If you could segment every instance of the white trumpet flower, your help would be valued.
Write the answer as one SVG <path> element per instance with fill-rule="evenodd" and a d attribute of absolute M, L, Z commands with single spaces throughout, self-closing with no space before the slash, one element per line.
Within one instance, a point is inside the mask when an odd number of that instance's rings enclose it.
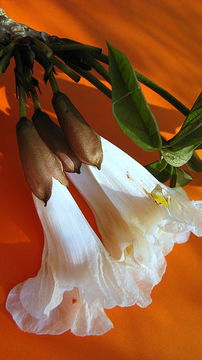
<path fill-rule="evenodd" d="M 101 335 L 111 328 L 112 324 L 104 312 L 104 308 L 111 308 L 117 305 L 122 306 L 129 306 L 137 303 L 144 307 L 150 303 L 149 293 L 153 283 L 149 272 L 137 264 L 127 263 L 122 263 L 111 258 L 97 236 L 89 225 L 66 187 L 53 178 L 52 194 L 45 207 L 43 202 L 34 196 L 35 205 L 43 227 L 45 237 L 41 268 L 36 277 L 31 278 L 19 284 L 10 291 L 7 300 L 6 307 L 19 327 L 25 331 L 40 334 L 60 334 L 70 329 L 74 334 L 82 336 L 87 335 Z"/>
<path fill-rule="evenodd" d="M 149 274 L 150 283 L 156 284 L 160 281 L 166 266 L 165 256 L 172 250 L 174 243 L 181 243 L 187 241 L 191 231 L 198 236 L 202 236 L 202 223 L 201 219 L 202 211 L 202 202 L 193 201 L 189 201 L 184 191 L 180 188 L 172 189 L 161 183 L 154 177 L 141 165 L 117 147 L 106 140 L 102 138 L 102 143 L 104 159 L 100 171 L 94 167 L 85 165 L 82 166 L 81 175 L 73 174 L 68 175 L 70 178 L 87 201 L 93 212 L 105 247 L 111 256 L 123 263 L 132 263 L 140 266 L 140 269 L 144 269 L 145 279 L 145 287 L 147 290 L 147 297 L 152 287 L 148 287 L 147 283 Z M 144 288 L 144 278 L 142 285 Z"/>

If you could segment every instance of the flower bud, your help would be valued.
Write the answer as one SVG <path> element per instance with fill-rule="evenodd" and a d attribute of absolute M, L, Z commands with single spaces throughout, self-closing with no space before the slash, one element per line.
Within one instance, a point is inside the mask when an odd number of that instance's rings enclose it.
<path fill-rule="evenodd" d="M 99 135 L 88 125 L 83 117 L 66 96 L 66 95 L 60 92 L 58 92 L 53 95 L 52 103 L 65 136 L 69 145 L 71 149 L 75 154 L 81 162 L 91 165 L 95 165 L 96 167 L 100 169 L 103 156 L 102 151 L 101 141 Z"/>
<path fill-rule="evenodd" d="M 76 157 L 69 147 L 66 141 L 62 131 L 59 126 L 54 123 L 46 113 L 39 109 L 35 111 L 35 112 L 32 118 L 35 127 L 38 133 L 42 139 L 51 150 L 55 153 L 62 163 L 64 170 L 68 172 L 75 172 L 79 173 L 81 164 L 80 160 Z"/>
<path fill-rule="evenodd" d="M 55 154 L 49 149 L 40 137 L 36 130 L 34 126 L 30 121 L 25 118 L 21 118 L 17 125 L 16 129 L 19 151 L 23 167 L 26 180 L 31 189 L 35 196 L 47 203 L 51 195 L 52 185 L 52 178 L 56 179 L 66 186 L 68 182 L 63 170 L 62 164 Z"/>

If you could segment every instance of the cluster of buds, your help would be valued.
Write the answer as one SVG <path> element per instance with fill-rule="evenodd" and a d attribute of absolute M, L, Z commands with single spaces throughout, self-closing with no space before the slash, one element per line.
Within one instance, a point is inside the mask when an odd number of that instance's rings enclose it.
<path fill-rule="evenodd" d="M 52 178 L 56 179 L 66 186 L 68 182 L 64 172 L 75 172 L 79 173 L 81 164 L 82 163 L 96 166 L 100 168 L 102 160 L 102 150 L 100 137 L 96 133 L 87 123 L 65 94 L 58 92 L 53 95 L 53 105 L 57 114 L 61 127 L 54 123 L 47 114 L 40 109 L 36 109 L 32 118 L 32 122 L 23 117 L 21 117 L 17 125 L 17 136 L 20 155 L 26 179 L 33 193 L 46 204 L 51 195 L 52 183 Z"/>
<path fill-rule="evenodd" d="M 54 76 L 56 66 L 77 83 L 80 79 L 81 74 L 102 89 L 110 96 L 110 90 L 106 87 L 89 72 L 93 67 L 99 66 L 96 57 L 103 56 L 100 49 L 82 44 L 68 39 L 61 39 L 43 32 L 35 31 L 26 25 L 15 22 L 7 16 L 3 9 L 0 9 L 0 74 L 6 70 L 13 56 L 16 64 L 15 71 L 17 95 L 20 102 L 20 119 L 17 125 L 17 136 L 20 154 L 26 179 L 33 193 L 46 204 L 51 195 L 52 183 L 52 178 L 59 180 L 64 186 L 68 184 L 65 172 L 80 172 L 81 163 L 93 165 L 100 169 L 102 158 L 102 150 L 100 137 L 96 133 L 88 124 L 65 94 L 60 92 Z M 38 80 L 32 76 L 35 60 L 44 68 L 44 79 L 45 83 L 49 81 L 53 91 L 52 103 L 58 119 L 60 126 L 53 122 L 47 114 L 41 110 L 36 88 L 40 90 Z M 27 96 L 32 98 L 35 110 L 31 121 L 26 118 L 26 100 Z"/>

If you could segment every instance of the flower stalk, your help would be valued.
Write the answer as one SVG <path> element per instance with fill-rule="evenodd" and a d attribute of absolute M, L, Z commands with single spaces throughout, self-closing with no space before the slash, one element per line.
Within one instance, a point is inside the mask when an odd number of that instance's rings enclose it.
<path fill-rule="evenodd" d="M 53 73 L 53 72 L 49 75 L 49 79 L 48 77 L 53 93 L 54 94 L 58 92 L 59 92 L 59 88 L 57 82 Z"/>
<path fill-rule="evenodd" d="M 30 93 L 31 93 L 32 100 L 34 105 L 34 109 L 36 110 L 40 110 L 41 108 L 41 106 L 38 95 L 34 86 L 35 85 L 32 85 Z"/>
<path fill-rule="evenodd" d="M 98 89 L 109 98 L 111 99 L 111 90 L 100 81 L 92 74 L 89 72 L 84 70 L 80 67 L 76 65 L 71 64 L 70 66 L 79 74 L 86 79 Z"/>
<path fill-rule="evenodd" d="M 19 86 L 19 96 L 20 112 L 20 118 L 26 118 L 26 112 L 27 114 L 26 107 L 26 93 L 22 86 Z"/>

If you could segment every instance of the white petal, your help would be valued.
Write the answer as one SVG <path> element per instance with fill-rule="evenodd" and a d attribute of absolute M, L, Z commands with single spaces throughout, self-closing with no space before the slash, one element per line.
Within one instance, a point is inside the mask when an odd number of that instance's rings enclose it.
<path fill-rule="evenodd" d="M 117 181 L 119 175 L 118 170 L 113 174 L 110 169 L 103 167 L 101 171 L 97 170 L 92 167 L 83 165 L 81 169 L 81 174 L 68 174 L 70 178 L 79 190 L 89 204 L 93 212 L 97 222 L 99 232 L 101 233 L 103 242 L 105 247 L 112 256 L 116 259 L 120 259 L 125 248 L 135 241 L 136 241 L 146 233 L 153 233 L 166 216 L 166 212 L 164 208 L 155 203 L 143 189 L 136 187 L 134 183 L 131 191 L 131 181 L 127 177 L 123 179 L 123 183 Z M 114 181 L 118 182 L 117 188 Z M 121 191 L 121 185 L 123 185 L 123 189 Z M 129 186 L 127 187 L 128 182 Z"/>
<path fill-rule="evenodd" d="M 104 312 L 104 308 L 110 308 L 117 305 L 122 306 L 127 306 L 137 303 L 141 306 L 146 306 L 151 302 L 150 293 L 154 283 L 158 281 L 155 273 L 137 264 L 131 263 L 130 258 L 123 263 L 113 260 L 106 251 L 102 244 L 87 222 L 67 189 L 57 181 L 53 179 L 52 195 L 46 207 L 41 201 L 35 198 L 35 204 L 45 233 L 45 242 L 41 268 L 37 276 L 17 285 L 9 294 L 6 306 L 19 326 L 26 331 L 41 333 L 60 333 L 69 329 L 73 332 L 80 335 L 97 334 L 106 332 L 112 325 Z"/>
<path fill-rule="evenodd" d="M 182 243 L 186 242 L 189 238 L 190 234 L 190 232 L 175 233 L 161 230 L 159 232 L 159 236 L 158 240 L 160 245 L 162 249 L 163 255 L 165 256 L 170 252 L 171 252 L 173 247 L 175 243 Z"/>
<path fill-rule="evenodd" d="M 202 210 L 202 201 L 192 201 L 193 206 L 195 206 L 197 208 Z"/>
<path fill-rule="evenodd" d="M 172 233 L 176 233 L 191 232 L 198 236 L 202 236 L 202 209 L 201 202 L 193 201 L 189 200 L 185 191 L 181 188 L 169 189 L 171 188 L 161 186 L 165 197 L 167 197 L 169 205 L 167 210 L 169 216 L 166 221 L 164 228 L 165 231 L 169 231 Z"/>
<path fill-rule="evenodd" d="M 57 278 L 62 283 L 69 283 L 69 289 L 73 288 L 76 282 L 83 282 L 89 269 L 89 259 L 94 255 L 99 243 L 93 231 L 88 224 L 66 187 L 60 184 L 57 180 L 53 179 L 52 195 L 45 208 L 44 203 L 34 196 L 35 205 L 44 230 L 47 241 L 48 251 L 48 257 L 47 261 L 53 270 L 53 276 L 57 273 Z"/>
<path fill-rule="evenodd" d="M 74 323 L 71 327 L 71 331 L 76 335 L 80 336 L 93 335 L 101 335 L 110 330 L 113 326 L 113 325 L 106 315 L 102 308 L 98 304 L 97 306 L 96 302 L 90 305 L 86 302 L 82 302 L 80 306 L 74 319 Z"/>
<path fill-rule="evenodd" d="M 49 305 L 51 302 L 55 289 L 55 281 L 51 269 L 47 263 L 47 243 L 45 238 L 44 247 L 42 261 L 42 265 L 36 277 L 28 279 L 23 283 L 21 285 L 21 290 L 19 294 L 20 300 L 24 308 L 33 316 L 39 319 L 45 315 L 49 313 Z M 30 294 L 34 295 L 30 297 Z M 58 300 L 58 304 L 59 302 L 62 300 Z M 56 299 L 53 301 L 56 302 Z"/>
<path fill-rule="evenodd" d="M 191 231 L 199 236 L 202 234 L 201 209 L 200 202 L 193 202 L 189 201 L 185 192 L 181 188 L 171 189 L 160 183 L 142 166 L 125 153 L 109 142 L 102 138 L 104 158 L 101 171 L 91 166 L 82 166 L 81 175 L 73 174 L 68 175 L 81 192 L 88 202 L 95 214 L 100 232 L 102 235 L 105 245 L 114 257 L 118 256 L 131 239 L 128 231 L 123 230 L 123 223 L 126 230 L 128 225 L 133 230 L 134 236 L 136 228 L 144 232 L 152 234 L 156 231 L 157 227 L 165 231 L 182 233 Z M 154 202 L 155 198 L 149 195 L 157 188 L 160 188 L 162 192 L 162 200 L 164 195 L 169 199 L 169 210 L 165 206 Z M 115 233 L 115 223 L 119 223 L 120 236 L 117 228 Z M 119 245 L 119 253 L 115 245 L 115 237 Z M 127 234 L 125 238 L 122 235 L 122 231 Z M 114 251 L 111 250 L 109 246 L 114 247 Z M 106 233 L 110 234 L 107 240 Z M 110 216 L 110 221 L 106 219 Z M 110 229 L 110 223 L 111 221 L 111 232 Z M 121 215 L 121 222 L 119 220 Z"/>
<path fill-rule="evenodd" d="M 156 204 L 149 194 L 158 182 L 147 170 L 119 149 L 102 138 L 104 157 L 101 172 L 94 167 L 82 165 L 81 174 L 68 174 L 70 178 L 88 202 L 94 213 L 101 236 L 105 247 L 114 258 L 123 260 L 123 252 L 130 245 L 134 245 L 134 260 L 139 264 L 154 270 L 154 264 L 162 270 L 164 261 L 158 244 L 155 245 L 155 236 L 158 229 L 164 223 L 167 216 L 167 212 L 165 208 Z M 156 268 L 156 276 L 161 272 Z"/>
<path fill-rule="evenodd" d="M 138 271 L 146 270 L 143 274 L 142 281 L 147 284 L 147 280 L 154 285 L 159 282 L 165 270 L 166 264 L 164 256 L 168 254 L 172 249 L 174 243 L 180 243 L 188 240 L 190 230 L 199 236 L 201 225 L 201 214 L 200 205 L 196 205 L 189 201 L 185 192 L 179 188 L 173 190 L 160 183 L 142 166 L 125 153 L 106 140 L 102 139 L 104 158 L 101 170 L 91 166 L 82 165 L 81 174 L 67 174 L 87 201 L 95 216 L 98 228 L 105 246 L 113 258 L 117 259 L 121 262 L 127 262 L 140 267 Z M 146 286 L 148 290 L 150 286 Z"/>
<path fill-rule="evenodd" d="M 120 263 L 118 267 L 114 261 L 114 270 L 112 274 L 113 267 L 110 272 L 108 269 L 110 267 L 106 264 L 103 264 L 103 271 L 105 275 L 105 280 L 109 274 L 109 280 L 113 277 L 113 273 L 116 274 L 118 270 L 123 269 L 122 273 L 118 277 L 120 280 L 120 285 L 119 289 L 124 289 L 120 293 L 120 297 L 119 301 L 116 300 L 119 305 L 126 306 L 136 303 L 143 307 L 147 306 L 151 301 L 150 294 L 153 287 L 156 284 L 160 281 L 165 269 L 166 264 L 159 246 L 149 242 L 147 237 L 145 242 L 144 240 L 146 235 L 137 228 L 138 227 L 131 229 L 121 216 L 114 206 L 110 202 L 106 195 L 100 191 L 98 185 L 94 186 L 92 183 L 92 177 L 78 177 L 81 181 L 80 185 L 81 185 L 87 200 L 93 208 L 98 225 L 99 230 L 103 238 L 104 245 L 114 258 L 119 257 L 125 248 L 135 240 L 134 253 L 134 261 L 129 260 L 129 256 L 125 256 L 124 264 Z M 109 290 L 109 300 L 112 296 L 112 292 L 113 286 L 117 281 L 115 277 Z M 131 289 L 135 290 L 132 297 Z M 92 191 L 90 196 L 88 191 Z M 108 307 L 106 303 L 104 307 Z M 152 202 L 155 206 L 157 205 Z M 127 268 L 126 263 L 128 263 Z"/>
<path fill-rule="evenodd" d="M 99 335 L 103 334 L 112 328 L 113 326 L 111 322 L 101 308 L 95 304 L 90 305 L 85 302 L 79 300 L 79 292 L 75 289 L 65 293 L 61 304 L 50 312 L 49 316 L 39 318 L 35 318 L 28 312 L 24 309 L 20 299 L 20 295 L 22 291 L 23 284 L 19 284 L 10 292 L 7 304 L 7 309 L 12 315 L 14 320 L 23 331 L 40 334 L 45 334 L 58 335 L 70 329 L 76 335 L 82 336 L 89 335 Z"/>

